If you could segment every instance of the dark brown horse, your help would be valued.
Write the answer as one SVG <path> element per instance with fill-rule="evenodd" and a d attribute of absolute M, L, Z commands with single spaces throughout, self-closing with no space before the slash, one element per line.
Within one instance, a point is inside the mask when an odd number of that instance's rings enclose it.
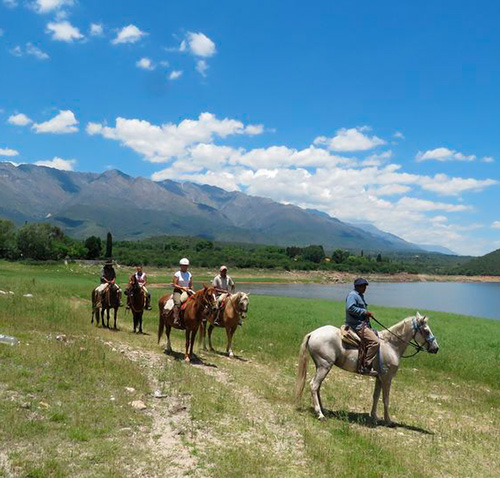
<path fill-rule="evenodd" d="M 130 287 L 128 291 L 128 304 L 133 316 L 134 332 L 135 334 L 138 327 L 138 333 L 143 334 L 142 326 L 143 316 L 147 298 L 146 293 L 134 274 L 131 279 L 131 283 Z"/>
<path fill-rule="evenodd" d="M 234 357 L 232 349 L 232 342 L 233 336 L 238 326 L 240 318 L 246 318 L 248 310 L 249 300 L 248 294 L 241 292 L 234 294 L 229 294 L 225 302 L 223 310 L 220 310 L 219 327 L 225 327 L 227 338 L 227 345 L 226 352 L 231 358 Z M 215 321 L 216 314 L 214 313 L 207 316 L 208 326 L 208 332 L 209 346 L 211 351 L 215 351 L 212 345 L 211 337 L 213 330 L 216 326 L 214 323 Z M 203 338 L 203 347 L 206 351 L 206 321 L 203 322 L 200 334 L 200 338 Z"/>
<path fill-rule="evenodd" d="M 99 319 L 101 319 L 102 327 L 106 327 L 109 328 L 110 314 L 110 309 L 114 309 L 114 329 L 117 329 L 117 311 L 120 305 L 120 299 L 117 288 L 112 285 L 108 285 L 102 295 L 100 303 L 99 302 L 96 287 L 92 293 L 92 318 L 91 323 L 94 323 L 94 315 L 96 318 L 96 325 L 99 326 Z M 104 316 L 105 310 L 107 315 L 107 325 L 105 325 Z"/>
<path fill-rule="evenodd" d="M 165 353 L 171 354 L 172 350 L 170 339 L 170 334 L 172 327 L 183 330 L 185 330 L 186 335 L 185 356 L 185 361 L 189 363 L 193 352 L 194 341 L 199 327 L 203 319 L 212 312 L 215 306 L 215 292 L 213 287 L 204 287 L 188 298 L 183 311 L 181 313 L 181 326 L 174 325 L 173 310 L 165 311 L 165 305 L 171 296 L 171 294 L 167 294 L 160 298 L 159 303 L 159 317 L 158 340 L 159 343 L 165 327 L 167 340 L 165 348 Z"/>

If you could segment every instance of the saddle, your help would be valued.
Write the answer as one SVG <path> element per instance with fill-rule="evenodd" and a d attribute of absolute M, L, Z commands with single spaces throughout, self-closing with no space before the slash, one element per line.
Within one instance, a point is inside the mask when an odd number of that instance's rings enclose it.
<path fill-rule="evenodd" d="M 358 348 L 361 346 L 361 339 L 356 332 L 347 325 L 343 324 L 340 328 L 342 342 L 349 347 Z"/>

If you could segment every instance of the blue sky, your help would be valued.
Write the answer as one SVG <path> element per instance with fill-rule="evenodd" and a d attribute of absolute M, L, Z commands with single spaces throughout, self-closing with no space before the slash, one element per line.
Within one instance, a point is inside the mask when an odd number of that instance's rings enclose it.
<path fill-rule="evenodd" d="M 100 172 L 110 168 L 155 179 L 193 180 L 322 210 L 345 221 L 368 222 L 413 242 L 439 244 L 464 254 L 481 254 L 500 247 L 499 174 L 500 147 L 498 141 L 500 36 L 498 7 L 494 1 L 461 2 L 337 1 L 307 3 L 203 1 L 165 2 L 111 2 L 55 0 L 0 0 L 0 160 L 43 164 L 59 168 Z"/>

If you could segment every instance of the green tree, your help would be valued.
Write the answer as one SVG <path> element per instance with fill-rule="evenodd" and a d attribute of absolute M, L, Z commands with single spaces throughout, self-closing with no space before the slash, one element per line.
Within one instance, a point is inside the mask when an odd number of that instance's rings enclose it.
<path fill-rule="evenodd" d="M 349 251 L 344 250 L 340 249 L 337 249 L 333 251 L 332 255 L 332 259 L 335 263 L 339 264 L 343 263 L 347 260 L 350 255 Z"/>
<path fill-rule="evenodd" d="M 25 258 L 38 260 L 59 259 L 67 255 L 68 249 L 64 241 L 65 237 L 61 229 L 45 223 L 39 224 L 26 224 L 19 229 L 17 236 L 17 246 L 22 257 Z"/>
<path fill-rule="evenodd" d="M 311 245 L 303 248 L 302 256 L 305 260 L 316 263 L 320 263 L 325 257 L 325 253 L 322 245 Z"/>
<path fill-rule="evenodd" d="M 87 250 L 86 257 L 88 259 L 97 259 L 101 256 L 102 252 L 102 242 L 100 238 L 96 236 L 89 236 L 85 241 L 84 245 Z"/>
<path fill-rule="evenodd" d="M 113 246 L 112 239 L 112 235 L 109 231 L 107 234 L 106 243 L 106 252 L 105 257 L 108 258 L 112 258 L 112 252 Z"/>
<path fill-rule="evenodd" d="M 376 258 L 376 262 L 382 262 L 382 257 L 380 253 L 379 253 Z"/>
<path fill-rule="evenodd" d="M 16 235 L 15 226 L 13 222 L 6 220 L 0 219 L 0 257 L 5 258 L 10 258 L 14 256 L 16 248 Z"/>

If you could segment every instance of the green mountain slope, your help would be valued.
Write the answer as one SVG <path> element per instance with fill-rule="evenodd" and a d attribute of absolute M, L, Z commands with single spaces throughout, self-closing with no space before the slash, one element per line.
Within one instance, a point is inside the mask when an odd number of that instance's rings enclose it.
<path fill-rule="evenodd" d="M 475 258 L 469 261 L 459 268 L 457 271 L 458 272 L 469 275 L 500 275 L 500 248 L 483 256 Z"/>

